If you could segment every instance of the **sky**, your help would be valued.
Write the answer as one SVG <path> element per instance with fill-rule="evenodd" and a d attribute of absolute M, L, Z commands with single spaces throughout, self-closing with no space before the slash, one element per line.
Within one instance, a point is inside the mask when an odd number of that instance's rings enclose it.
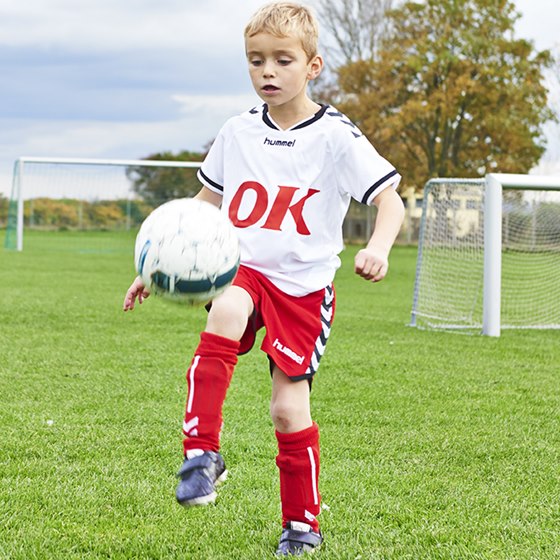
<path fill-rule="evenodd" d="M 235 3 L 224 0 L 88 0 L 0 0 L 0 193 L 10 194 L 13 162 L 20 156 L 90 158 L 141 159 L 156 152 L 185 150 L 202 151 L 215 136 L 226 119 L 260 102 L 249 83 L 244 56 L 243 29 L 251 14 L 269 0 L 245 0 Z M 538 50 L 560 46 L 560 0 L 515 0 L 517 10 L 523 14 L 517 25 L 517 36 L 532 40 Z M 546 131 L 551 147 L 535 171 L 543 174 L 560 173 L 560 126 L 548 126 Z M 307 4 L 317 7 L 317 0 L 308 0 Z"/>

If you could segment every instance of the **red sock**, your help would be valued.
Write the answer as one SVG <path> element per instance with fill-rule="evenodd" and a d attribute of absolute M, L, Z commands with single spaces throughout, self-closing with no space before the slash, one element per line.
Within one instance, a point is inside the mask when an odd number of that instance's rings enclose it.
<path fill-rule="evenodd" d="M 276 437 L 278 441 L 279 454 L 276 458 L 276 463 L 279 468 L 283 527 L 290 521 L 304 522 L 311 525 L 313 531 L 319 532 L 319 524 L 316 518 L 320 511 L 320 503 L 321 497 L 318 490 L 319 468 L 319 432 L 317 424 L 313 423 L 311 427 L 295 433 L 281 433 L 276 430 Z"/>
<path fill-rule="evenodd" d="M 183 443 L 184 453 L 192 449 L 201 449 L 205 451 L 218 451 L 220 447 L 220 435 L 222 424 L 222 408 L 237 359 L 237 354 L 239 347 L 239 342 L 211 333 L 203 332 L 192 362 L 187 372 L 188 395 L 183 430 L 185 437 Z"/>

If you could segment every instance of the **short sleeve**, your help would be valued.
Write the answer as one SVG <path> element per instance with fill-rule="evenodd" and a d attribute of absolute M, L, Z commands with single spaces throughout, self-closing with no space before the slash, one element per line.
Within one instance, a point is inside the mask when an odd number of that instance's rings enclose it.
<path fill-rule="evenodd" d="M 397 188 L 401 179 L 400 175 L 392 164 L 380 155 L 366 137 L 355 128 L 348 134 L 344 134 L 339 147 L 339 155 L 336 166 L 338 182 L 342 191 L 348 193 L 355 199 L 364 204 L 371 204 L 372 200 L 383 190 L 388 187 Z"/>
<path fill-rule="evenodd" d="M 215 193 L 223 195 L 224 185 L 224 156 L 225 136 L 227 132 L 227 123 L 219 132 L 201 166 L 197 173 L 198 178 L 204 186 Z"/>

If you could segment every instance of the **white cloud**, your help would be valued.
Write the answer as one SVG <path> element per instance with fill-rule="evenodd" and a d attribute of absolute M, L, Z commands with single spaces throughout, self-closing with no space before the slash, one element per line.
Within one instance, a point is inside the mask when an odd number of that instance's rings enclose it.
<path fill-rule="evenodd" d="M 513 0 L 517 10 L 523 16 L 517 21 L 516 30 L 519 37 L 533 40 L 537 48 L 541 50 L 546 49 L 550 49 L 556 46 L 560 46 L 560 37 L 558 33 L 558 25 L 560 21 L 560 3 L 556 0 Z"/>
<path fill-rule="evenodd" d="M 118 121 L 76 120 L 0 120 L 0 159 L 9 155 L 45 156 L 100 157 L 140 157 L 145 156 L 147 151 L 179 150 L 184 149 L 199 150 L 216 135 L 220 127 L 226 119 L 252 107 L 260 101 L 255 94 L 235 95 L 195 95 L 177 94 L 172 96 L 173 101 L 180 104 L 180 117 L 171 120 L 123 122 Z"/>
<path fill-rule="evenodd" d="M 54 121 L 19 120 L 11 122 L 0 120 L 0 192 L 9 193 L 11 188 L 11 171 L 14 161 L 21 156 L 48 157 L 104 158 L 133 159 L 142 158 L 156 152 L 167 151 L 177 152 L 183 150 L 201 151 L 217 134 L 220 127 L 229 117 L 249 109 L 260 101 L 254 94 L 232 96 L 228 95 L 190 95 L 178 94 L 173 96 L 173 100 L 180 105 L 180 117 L 174 120 L 150 122 L 78 121 L 74 120 Z"/>
<path fill-rule="evenodd" d="M 201 2 L 197 0 L 162 0 L 158 2 L 138 0 L 81 0 L 78 4 L 73 0 L 25 0 L 4 0 L 0 9 L 0 44 L 12 46 L 40 45 L 52 47 L 71 45 L 77 50 L 92 48 L 96 50 L 123 49 L 155 45 L 159 48 L 180 48 L 197 44 L 201 49 L 217 51 L 235 44 L 242 48 L 242 30 L 245 22 L 256 8 L 266 2 L 259 0 L 247 0 L 235 6 L 225 0 Z"/>
<path fill-rule="evenodd" d="M 8 193 L 11 188 L 11 171 L 14 161 L 21 156 L 47 157 L 98 158 L 139 159 L 153 153 L 166 150 L 177 151 L 189 148 L 192 141 L 192 149 L 199 149 L 212 138 L 216 131 L 200 128 L 193 128 L 189 122 L 178 120 L 173 121 L 124 123 L 120 122 L 78 121 L 61 121 L 19 122 L 20 136 L 8 145 L 8 139 L 0 137 L 0 160 L 3 164 L 0 168 L 0 192 Z"/>
<path fill-rule="evenodd" d="M 203 120 L 207 118 L 219 116 L 226 118 L 232 115 L 239 113 L 260 103 L 258 96 L 253 93 L 249 94 L 229 95 L 209 95 L 199 94 L 195 95 L 183 94 L 177 94 L 172 96 L 173 100 L 177 102 L 181 105 L 181 113 L 190 116 L 197 116 Z"/>

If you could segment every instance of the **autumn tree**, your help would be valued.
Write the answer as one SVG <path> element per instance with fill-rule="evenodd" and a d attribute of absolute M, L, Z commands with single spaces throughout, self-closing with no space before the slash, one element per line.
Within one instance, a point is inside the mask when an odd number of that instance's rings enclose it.
<path fill-rule="evenodd" d="M 322 24 L 329 30 L 331 38 L 334 43 L 326 46 L 329 54 L 327 61 L 329 65 L 340 66 L 359 60 L 372 60 L 376 59 L 382 42 L 389 32 L 391 20 L 384 15 L 394 7 L 396 0 L 319 0 L 319 18 Z"/>
<path fill-rule="evenodd" d="M 340 97 L 340 89 L 338 83 L 338 69 L 359 60 L 373 60 L 377 58 L 382 40 L 388 33 L 391 21 L 384 15 L 396 5 L 397 0 L 319 0 L 317 15 L 323 29 L 328 32 L 321 35 L 321 49 L 324 53 L 325 67 L 319 78 L 311 82 L 310 86 L 314 99 L 320 102 L 338 104 Z"/>
<path fill-rule="evenodd" d="M 537 52 L 530 41 L 515 38 L 514 25 L 519 16 L 510 0 L 426 0 L 422 3 L 409 1 L 386 13 L 388 19 L 376 50 L 367 57 L 350 60 L 338 68 L 338 107 L 360 126 L 381 153 L 396 165 L 408 181 L 421 188 L 428 178 L 450 176 L 473 177 L 492 171 L 525 173 L 537 163 L 545 148 L 542 126 L 554 116 L 547 105 L 547 92 L 542 73 L 553 61 L 548 51 Z"/>
<path fill-rule="evenodd" d="M 130 166 L 126 172 L 127 176 L 132 182 L 133 190 L 146 202 L 155 206 L 172 199 L 184 197 L 192 197 L 197 193 L 201 186 L 196 177 L 196 169 L 190 168 L 164 167 Z M 142 159 L 161 161 L 203 161 L 204 154 L 193 152 L 183 151 L 177 154 L 169 152 L 163 152 L 150 155 Z"/>

